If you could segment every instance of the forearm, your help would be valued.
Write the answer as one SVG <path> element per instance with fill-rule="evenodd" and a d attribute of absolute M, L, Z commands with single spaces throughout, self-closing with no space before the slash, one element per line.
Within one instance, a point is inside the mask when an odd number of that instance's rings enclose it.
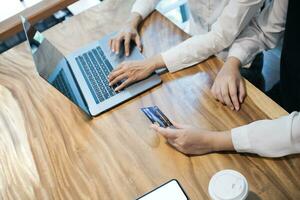
<path fill-rule="evenodd" d="M 157 69 L 164 67 L 166 67 L 166 65 L 161 55 L 159 54 L 157 55 L 156 55 L 152 57 L 145 59 L 145 61 L 148 65 L 151 72 L 155 71 Z"/>
<path fill-rule="evenodd" d="M 131 12 L 134 13 L 139 13 L 143 20 L 144 19 L 155 9 L 155 8 L 159 1 L 160 0 L 136 0 L 132 8 Z"/>
<path fill-rule="evenodd" d="M 293 112 L 292 114 L 273 120 L 262 120 L 251 123 L 247 125 L 232 129 L 231 134 L 233 144 L 236 151 L 241 152 L 255 153 L 261 156 L 270 157 L 279 157 L 287 155 L 296 153 L 300 153 L 300 116 L 298 112 Z"/>
<path fill-rule="evenodd" d="M 234 149 L 233 143 L 232 141 L 231 132 L 229 131 L 224 131 L 220 132 L 214 132 L 212 135 L 212 149 L 214 152 L 223 151 L 233 151 Z"/>
<path fill-rule="evenodd" d="M 196 35 L 191 38 L 172 48 L 162 53 L 165 62 L 170 72 L 174 72 L 191 66 L 205 60 L 209 57 L 229 47 L 244 28 L 245 28 L 261 6 L 263 2 L 262 0 L 255 1 L 247 0 L 242 1 L 230 1 L 221 14 L 216 22 L 212 25 L 212 29 L 207 34 Z"/>
<path fill-rule="evenodd" d="M 191 66 L 201 62 L 207 59 L 208 57 L 217 53 L 228 47 L 232 41 L 230 40 L 224 43 L 221 41 L 226 40 L 220 34 L 214 31 L 212 31 L 206 34 L 193 36 L 193 37 L 188 39 L 176 46 L 171 48 L 168 50 L 162 53 L 163 58 L 169 71 L 174 72 Z M 240 63 L 238 59 L 232 59 L 235 65 Z"/>
<path fill-rule="evenodd" d="M 230 57 L 229 56 L 223 66 L 224 67 L 228 67 L 232 69 L 233 70 L 237 71 L 239 70 L 241 66 L 241 62 L 238 58 L 231 56 Z"/>
<path fill-rule="evenodd" d="M 239 36 L 231 47 L 229 52 L 229 56 L 234 56 L 240 59 L 243 66 L 251 62 L 259 52 L 270 49 L 275 48 L 283 35 L 285 27 L 286 16 L 287 8 L 288 1 L 272 1 L 261 13 L 258 18 L 252 21 L 249 25 Z"/>
<path fill-rule="evenodd" d="M 139 25 L 143 20 L 142 16 L 138 13 L 134 12 L 133 11 L 130 15 L 130 16 L 127 22 L 127 25 L 131 27 L 132 28 L 137 29 L 137 28 Z"/>

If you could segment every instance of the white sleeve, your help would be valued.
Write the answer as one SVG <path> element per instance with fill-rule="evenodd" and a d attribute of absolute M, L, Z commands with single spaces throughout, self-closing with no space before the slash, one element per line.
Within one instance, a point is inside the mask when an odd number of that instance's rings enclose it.
<path fill-rule="evenodd" d="M 248 125 L 242 126 L 231 130 L 232 140 L 233 144 L 236 151 L 241 152 L 246 152 L 258 154 L 258 155 L 268 157 L 279 157 L 291 154 L 300 153 L 300 112 L 294 112 L 287 116 L 282 117 L 275 120 L 263 120 L 254 122 Z"/>
<path fill-rule="evenodd" d="M 227 6 L 226 6 L 216 22 L 212 26 L 211 31 L 205 34 L 201 35 L 196 35 L 176 46 L 166 51 L 161 54 L 166 65 L 169 71 L 172 72 L 188 67 L 200 62 L 230 46 L 243 29 L 248 25 L 252 18 L 256 15 L 258 11 L 262 6 L 263 0 L 231 0 Z"/>
<path fill-rule="evenodd" d="M 141 15 L 144 20 L 151 12 L 155 10 L 156 6 L 159 2 L 161 0 L 136 0 L 136 1 L 133 6 L 131 12 L 135 12 Z"/>
<path fill-rule="evenodd" d="M 285 28 L 286 15 L 287 11 L 288 4 L 288 0 L 275 0 L 270 3 L 262 12 L 258 17 L 254 19 L 246 29 L 242 32 L 238 38 L 233 44 L 230 49 L 228 57 L 232 56 L 238 58 L 243 66 L 251 62 L 258 53 L 269 49 L 275 48 L 283 35 Z"/>

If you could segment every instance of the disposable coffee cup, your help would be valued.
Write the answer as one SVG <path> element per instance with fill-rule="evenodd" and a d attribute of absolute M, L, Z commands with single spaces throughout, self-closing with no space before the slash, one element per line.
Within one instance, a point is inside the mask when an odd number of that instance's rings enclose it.
<path fill-rule="evenodd" d="M 209 194 L 212 200 L 244 200 L 247 198 L 249 190 L 248 188 L 248 184 L 246 179 L 243 175 L 236 171 L 232 170 L 222 170 L 214 175 L 210 180 L 208 190 L 209 190 Z"/>

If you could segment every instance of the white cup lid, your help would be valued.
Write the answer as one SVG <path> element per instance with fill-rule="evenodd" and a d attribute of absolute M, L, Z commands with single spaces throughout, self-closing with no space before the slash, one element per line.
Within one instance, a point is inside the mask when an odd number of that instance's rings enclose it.
<path fill-rule="evenodd" d="M 232 170 L 222 170 L 214 175 L 211 179 L 209 183 L 209 189 L 208 187 L 209 193 L 210 195 L 213 200 L 244 200 L 247 198 L 248 192 L 248 184 L 246 179 L 243 175 L 236 171 Z"/>

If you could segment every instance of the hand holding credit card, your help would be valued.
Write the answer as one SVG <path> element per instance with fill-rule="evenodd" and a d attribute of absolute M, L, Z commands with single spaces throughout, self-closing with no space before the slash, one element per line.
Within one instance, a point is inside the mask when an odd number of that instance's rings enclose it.
<path fill-rule="evenodd" d="M 154 107 L 149 107 L 141 108 L 141 110 L 153 124 L 156 124 L 160 126 L 161 127 L 168 128 L 166 127 L 175 128 L 173 124 L 170 121 L 157 106 L 152 106 Z"/>

